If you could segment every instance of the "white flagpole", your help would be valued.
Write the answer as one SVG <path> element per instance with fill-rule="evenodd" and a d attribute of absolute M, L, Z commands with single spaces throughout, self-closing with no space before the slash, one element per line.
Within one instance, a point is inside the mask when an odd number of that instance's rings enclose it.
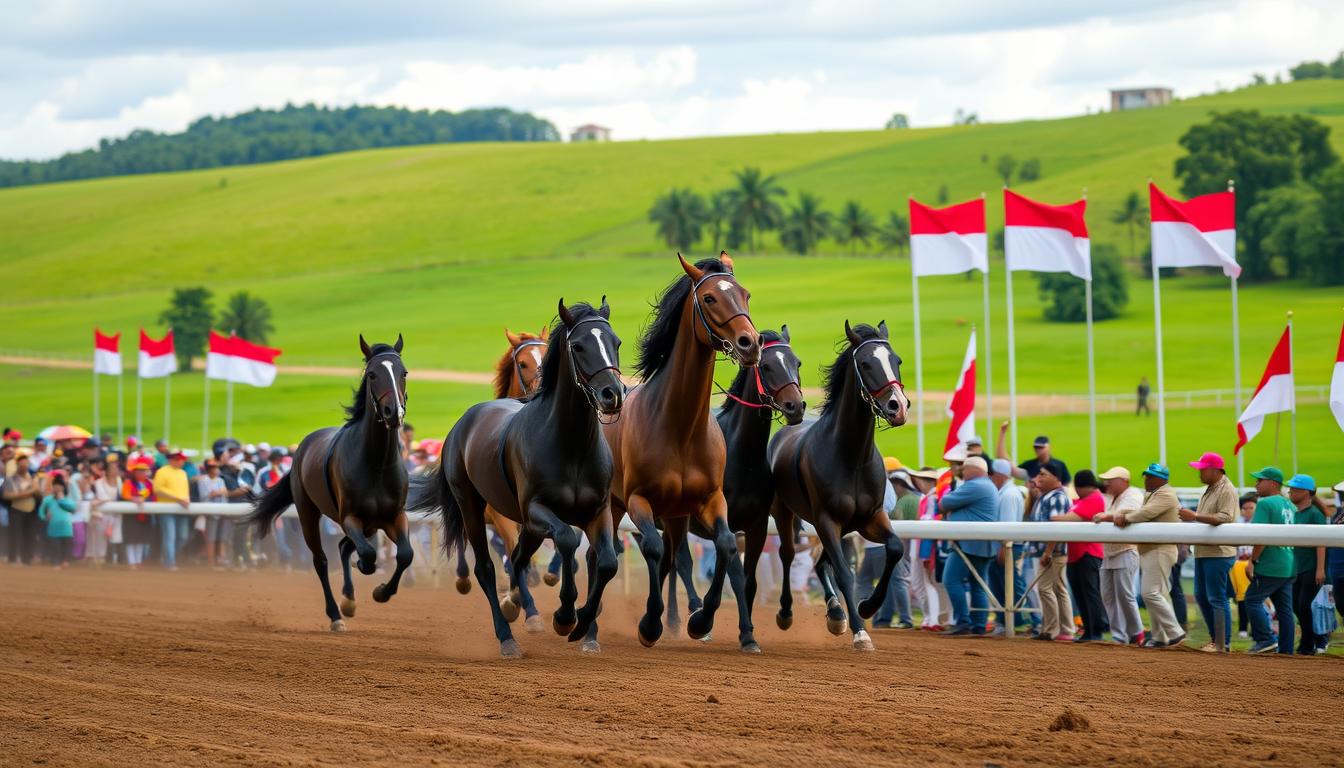
<path fill-rule="evenodd" d="M 143 437 L 142 416 L 142 384 L 143 380 L 140 374 L 141 372 L 137 364 L 137 368 L 136 407 L 136 434 Z"/>
<path fill-rule="evenodd" d="M 1294 339 L 1292 318 L 1294 313 L 1290 310 L 1287 314 L 1287 322 L 1289 346 L 1290 369 L 1293 373 L 1291 379 L 1293 383 L 1292 402 L 1290 413 L 1290 428 L 1293 468 L 1294 474 L 1298 473 L 1298 453 L 1296 407 L 1296 372 L 1294 363 L 1293 346 Z"/>
<path fill-rule="evenodd" d="M 209 413 L 210 391 L 210 378 L 208 374 L 208 361 L 207 363 L 204 386 L 204 406 L 202 426 L 202 434 L 201 451 L 203 456 L 208 454 L 206 453 L 209 447 L 208 435 L 209 433 Z"/>
<path fill-rule="evenodd" d="M 100 432 L 100 407 L 99 384 L 99 376 L 96 363 L 95 364 L 93 371 L 93 433 L 101 439 Z"/>
<path fill-rule="evenodd" d="M 990 315 L 990 296 L 989 255 L 987 247 L 986 254 L 986 269 L 983 275 L 984 329 L 985 371 L 986 393 L 986 429 L 983 440 L 994 440 L 996 433 L 993 414 L 993 396 L 992 353 Z M 986 200 L 986 195 L 983 191 L 981 195 L 982 200 Z"/>
<path fill-rule="evenodd" d="M 123 442 L 124 430 L 124 421 L 123 417 L 124 413 L 124 399 L 123 395 L 124 391 L 123 381 L 124 377 L 124 370 L 123 373 L 117 376 L 117 395 L 118 399 L 117 404 L 117 433 L 119 442 Z"/>
<path fill-rule="evenodd" d="M 1087 338 L 1089 416 L 1091 459 L 1091 467 L 1098 467 L 1096 412 L 1096 397 L 1093 320 L 1092 282 L 1089 278 L 1085 283 Z"/>
<path fill-rule="evenodd" d="M 1167 466 L 1167 449 L 1165 411 L 1165 392 L 1163 342 L 1160 287 L 1160 271 L 1154 253 L 1151 254 L 1155 327 L 1156 372 L 1156 395 L 1158 415 L 1159 463 Z"/>
<path fill-rule="evenodd" d="M 1010 458 L 1015 462 L 1019 458 L 1016 449 L 1018 442 L 1018 424 L 1016 404 L 1015 345 L 1015 328 L 1012 271 L 1007 262 L 1005 251 L 1005 268 L 1008 358 L 1010 439 L 1008 449 Z"/>
<path fill-rule="evenodd" d="M 163 436 L 164 441 L 170 441 L 170 424 L 171 402 L 171 372 L 165 378 L 165 397 Z"/>
<path fill-rule="evenodd" d="M 233 436 L 233 382 L 231 379 L 226 381 L 226 415 L 225 432 L 226 436 Z"/>
<path fill-rule="evenodd" d="M 1244 405 L 1241 400 L 1242 394 L 1242 374 L 1240 362 L 1240 344 L 1238 294 L 1238 277 L 1232 276 L 1231 282 L 1232 338 L 1234 377 L 1234 412 L 1238 418 Z M 1244 453 L 1239 451 L 1237 455 L 1237 486 L 1239 490 L 1244 487 Z M 1228 181 L 1228 191 L 1235 192 L 1233 181 Z"/>
<path fill-rule="evenodd" d="M 917 401 L 917 437 L 918 445 L 917 454 L 920 467 L 927 466 L 925 459 L 925 432 L 924 403 L 925 395 L 922 382 L 923 378 L 921 315 L 919 295 L 919 280 L 916 272 L 915 263 L 912 257 L 911 264 L 914 323 L 915 365 Z"/>

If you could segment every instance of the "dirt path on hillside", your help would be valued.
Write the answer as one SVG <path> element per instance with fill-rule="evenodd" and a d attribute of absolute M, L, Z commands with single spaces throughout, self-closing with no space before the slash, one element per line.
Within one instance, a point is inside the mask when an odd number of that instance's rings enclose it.
<path fill-rule="evenodd" d="M 711 644 L 669 638 L 646 650 L 635 639 L 637 596 L 613 598 L 603 616 L 603 653 L 589 658 L 553 634 L 519 636 L 527 657 L 509 662 L 499 659 L 479 589 L 467 596 L 425 585 L 407 589 L 384 606 L 367 599 L 375 578 L 358 577 L 358 612 L 345 635 L 329 633 L 311 572 L 222 573 L 190 569 L 178 573 L 2 567 L 0 598 L 7 619 L 0 626 L 0 674 L 6 682 L 0 705 L 0 736 L 6 765 L 152 766 L 205 765 L 580 765 L 599 766 L 776 765 L 1155 766 L 1182 765 L 1321 765 L 1336 762 L 1344 747 L 1344 724 L 1328 713 L 1344 696 L 1344 663 L 1332 658 L 1219 657 L 1191 651 L 1154 651 L 1092 644 L 1076 647 L 1019 640 L 947 639 L 916 632 L 877 632 L 875 654 L 860 654 L 827 633 L 818 606 L 801 607 L 791 632 L 778 632 L 764 610 L 758 618 L 764 655 L 749 658 L 736 651 L 729 599 Z M 546 612 L 555 606 L 555 590 L 543 587 L 536 598 Z"/>

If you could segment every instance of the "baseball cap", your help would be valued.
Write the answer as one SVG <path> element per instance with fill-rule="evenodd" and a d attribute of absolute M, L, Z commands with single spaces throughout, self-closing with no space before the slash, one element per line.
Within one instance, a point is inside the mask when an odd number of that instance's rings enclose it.
<path fill-rule="evenodd" d="M 1170 473 L 1167 467 L 1159 463 L 1153 462 L 1143 472 L 1144 475 L 1152 476 L 1161 479 L 1166 480 L 1170 480 Z"/>
<path fill-rule="evenodd" d="M 1250 473 L 1253 478 L 1265 480 L 1270 480 L 1281 484 L 1285 481 L 1283 473 L 1279 468 L 1271 466 L 1267 466 L 1258 471 Z"/>
<path fill-rule="evenodd" d="M 185 453 L 181 448 L 175 447 L 170 447 L 166 455 L 169 460 L 181 458 L 182 459 L 186 459 L 187 457 Z"/>
<path fill-rule="evenodd" d="M 265 442 L 261 442 L 257 444 L 257 449 L 261 451 L 270 451 L 271 447 L 269 443 Z"/>
<path fill-rule="evenodd" d="M 1287 481 L 1286 485 L 1290 488 L 1315 492 L 1317 487 L 1315 480 L 1309 475 L 1299 473 L 1295 475 Z"/>
<path fill-rule="evenodd" d="M 1114 466 L 1099 475 L 1099 479 L 1104 481 L 1109 480 L 1118 479 L 1131 480 L 1131 475 L 1128 469 L 1122 466 Z"/>
<path fill-rule="evenodd" d="M 242 447 L 245 454 L 255 454 L 257 451 L 257 447 L 252 444 L 247 444 Z"/>
<path fill-rule="evenodd" d="M 976 445 L 983 446 L 983 441 L 981 437 L 977 435 L 971 437 L 965 441 L 967 446 Z"/>
<path fill-rule="evenodd" d="M 1048 436 L 1040 435 L 1035 438 L 1033 442 L 1033 447 L 1042 447 L 1050 444 L 1050 440 Z"/>
<path fill-rule="evenodd" d="M 1189 463 L 1190 467 L 1198 469 L 1210 468 L 1219 469 L 1225 469 L 1225 462 L 1222 456 L 1215 452 L 1206 452 L 1198 460 Z"/>
<path fill-rule="evenodd" d="M 967 467 L 978 467 L 983 471 L 988 472 L 989 470 L 988 465 L 982 457 L 978 456 L 971 456 L 966 458 L 964 464 Z"/>
<path fill-rule="evenodd" d="M 140 444 L 139 438 L 133 435 L 126 437 L 126 444 L 129 446 L 136 446 Z"/>
<path fill-rule="evenodd" d="M 1011 476 L 1013 469 L 1011 462 L 1006 459 L 998 458 L 993 461 L 991 465 L 991 472 L 994 474 L 1006 475 Z"/>
<path fill-rule="evenodd" d="M 943 460 L 951 462 L 965 462 L 967 458 L 967 452 L 964 444 L 959 444 L 954 446 L 943 455 Z"/>

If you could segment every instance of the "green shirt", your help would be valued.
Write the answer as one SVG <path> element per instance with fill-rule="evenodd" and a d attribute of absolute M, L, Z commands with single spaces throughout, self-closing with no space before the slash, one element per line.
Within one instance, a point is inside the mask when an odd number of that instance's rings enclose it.
<path fill-rule="evenodd" d="M 1316 568 L 1316 547 L 1294 547 L 1294 556 L 1296 567 L 1296 573 L 1313 572 Z M 1297 510 L 1295 514 L 1295 524 L 1302 525 L 1322 525 L 1327 524 L 1327 520 L 1320 510 L 1313 505 L 1303 510 Z"/>
<path fill-rule="evenodd" d="M 921 494 L 914 492 L 905 494 L 898 499 L 894 519 L 903 521 L 916 520 L 919 518 L 919 507 L 921 498 Z"/>
<path fill-rule="evenodd" d="M 1255 575 L 1260 576 L 1278 578 L 1291 578 L 1296 574 L 1293 548 L 1285 546 L 1264 546 L 1255 565 Z M 1257 502 L 1251 522 L 1257 524 L 1290 525 L 1295 522 L 1295 507 L 1284 497 L 1279 495 L 1260 498 Z"/>

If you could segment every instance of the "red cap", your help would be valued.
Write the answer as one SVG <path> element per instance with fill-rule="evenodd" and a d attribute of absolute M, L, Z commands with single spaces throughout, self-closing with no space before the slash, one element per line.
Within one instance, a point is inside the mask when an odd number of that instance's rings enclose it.
<path fill-rule="evenodd" d="M 1198 461 L 1190 462 L 1190 467 L 1198 469 L 1212 468 L 1217 469 L 1225 469 L 1225 462 L 1223 458 L 1220 454 L 1213 452 L 1205 452 Z"/>

